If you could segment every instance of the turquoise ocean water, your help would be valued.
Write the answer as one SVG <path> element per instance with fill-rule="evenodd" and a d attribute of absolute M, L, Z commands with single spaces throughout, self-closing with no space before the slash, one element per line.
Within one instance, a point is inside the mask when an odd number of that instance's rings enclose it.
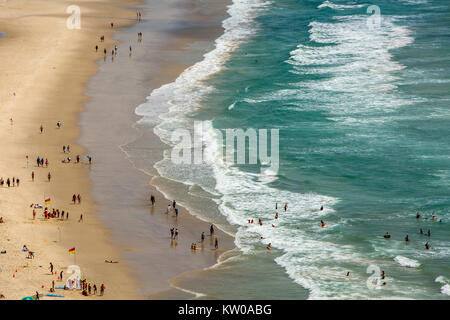
<path fill-rule="evenodd" d="M 177 181 L 189 189 L 159 187 L 165 193 L 185 205 L 199 217 L 215 223 L 224 230 L 235 236 L 238 250 L 210 269 L 181 278 L 176 284 L 207 298 L 312 299 L 422 299 L 448 299 L 450 292 L 450 5 L 447 0 L 349 1 L 274 0 L 235 0 L 229 8 L 230 17 L 224 23 L 225 32 L 216 42 L 216 49 L 206 55 L 203 61 L 188 69 L 174 82 L 152 92 L 147 102 L 136 109 L 137 114 L 145 116 L 139 123 L 151 126 L 164 142 L 174 146 L 171 135 L 176 128 L 189 128 L 192 132 L 194 120 L 203 120 L 205 156 L 211 161 L 196 165 L 175 165 L 170 159 L 170 149 L 156 167 L 164 178 Z M 239 166 L 223 162 L 217 155 L 222 143 L 212 129 L 228 128 L 279 129 L 279 172 L 268 170 L 265 164 Z M 386 271 L 385 287 L 374 284 L 380 270 Z M 169 107 L 170 111 L 159 116 L 155 123 L 154 111 Z M 288 211 L 274 209 L 276 204 L 289 203 Z M 249 219 L 263 218 L 263 226 L 248 223 Z M 431 237 L 419 234 L 420 228 L 431 231 Z M 393 236 L 388 241 L 382 237 L 387 231 Z M 427 241 L 432 245 L 430 251 L 424 248 Z M 421 219 L 415 219 L 416 212 L 423 214 Z M 324 220 L 327 226 L 321 229 L 320 220 Z M 265 250 L 270 241 L 274 250 Z M 407 233 L 411 239 L 408 244 L 404 240 Z"/>

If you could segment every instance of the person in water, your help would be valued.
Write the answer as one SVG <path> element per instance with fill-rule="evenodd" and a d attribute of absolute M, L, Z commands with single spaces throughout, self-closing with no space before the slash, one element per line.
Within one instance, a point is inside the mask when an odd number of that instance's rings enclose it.
<path fill-rule="evenodd" d="M 416 217 L 416 219 L 419 219 L 421 216 L 419 212 L 417 212 Z"/>
<path fill-rule="evenodd" d="M 429 237 L 431 236 L 431 232 L 429 229 L 426 235 Z"/>
<path fill-rule="evenodd" d="M 409 235 L 406 235 L 405 240 L 407 243 L 409 240 Z"/>
<path fill-rule="evenodd" d="M 384 236 L 385 239 L 389 239 L 391 237 L 389 233 L 387 231 L 386 234 Z"/>
<path fill-rule="evenodd" d="M 429 250 L 431 246 L 428 241 L 425 245 L 426 249 Z"/>
<path fill-rule="evenodd" d="M 270 242 L 267 246 L 267 249 L 270 250 L 271 250 L 271 244 Z"/>
<path fill-rule="evenodd" d="M 420 234 L 423 235 L 424 233 L 422 228 L 420 228 Z"/>
<path fill-rule="evenodd" d="M 321 227 L 324 228 L 325 226 L 325 224 L 323 220 L 321 220 Z"/>

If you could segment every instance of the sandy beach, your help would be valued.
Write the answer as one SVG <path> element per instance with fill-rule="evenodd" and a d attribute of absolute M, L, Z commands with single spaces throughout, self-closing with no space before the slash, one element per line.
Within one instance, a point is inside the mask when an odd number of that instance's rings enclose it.
<path fill-rule="evenodd" d="M 47 294 L 54 280 L 57 287 L 62 286 L 67 278 L 66 269 L 75 262 L 74 255 L 69 255 L 69 248 L 76 248 L 76 264 L 80 266 L 82 276 L 99 287 L 103 282 L 106 287 L 104 298 L 98 295 L 85 298 L 134 299 L 139 297 L 126 262 L 120 258 L 120 252 L 110 241 L 109 232 L 97 218 L 95 213 L 98 209 L 90 194 L 91 185 L 86 175 L 90 168 L 85 157 L 85 150 L 74 142 L 80 134 L 80 129 L 76 124 L 83 105 L 88 99 L 84 96 L 85 84 L 97 69 L 96 62 L 104 53 L 95 51 L 95 45 L 110 50 L 112 44 L 110 22 L 123 26 L 133 23 L 136 12 L 118 8 L 126 2 L 114 1 L 82 1 L 78 3 L 81 8 L 81 30 L 66 28 L 66 9 L 72 2 L 22 1 L 3 1 L 0 5 L 0 28 L 5 36 L 0 43 L 0 106 L 2 138 L 1 142 L 0 175 L 4 180 L 13 178 L 20 179 L 20 186 L 0 187 L 0 210 L 4 223 L 0 224 L 0 250 L 7 253 L 0 254 L 0 293 L 8 299 L 20 299 L 27 296 Z M 51 198 L 49 209 L 56 208 L 70 213 L 69 219 L 43 219 L 43 209 L 36 209 L 36 216 L 33 220 L 31 203 L 44 205 L 44 198 Z M 64 299 L 82 299 L 81 291 L 56 290 L 56 294 L 65 295 Z M 48 168 L 37 167 L 36 160 L 38 156 L 48 159 Z M 80 204 L 71 204 L 71 198 L 74 193 L 81 194 L 82 200 Z M 20 250 L 25 246 L 34 253 L 34 259 L 27 259 L 27 253 Z M 62 145 L 70 145 L 70 154 L 63 154 Z M 61 159 L 72 157 L 72 163 L 62 163 Z M 104 263 L 105 259 L 120 261 L 116 264 Z M 105 34 L 106 41 L 102 44 L 98 38 Z M 54 265 L 54 272 L 50 275 L 49 263 Z M 63 281 L 58 280 L 59 272 L 63 270 Z M 80 163 L 74 163 L 78 153 L 81 157 Z M 56 125 L 59 120 L 63 124 L 59 130 Z M 33 170 L 35 174 L 34 183 L 31 178 Z M 82 213 L 83 221 L 77 222 Z M 95 157 L 91 166 L 96 166 Z M 51 182 L 47 177 L 51 172 Z"/>
<path fill-rule="evenodd" d="M 126 152 L 126 146 L 144 135 L 152 141 L 152 162 L 161 159 L 164 146 L 155 135 L 141 131 L 134 125 L 137 119 L 134 110 L 152 90 L 175 79 L 185 68 L 202 59 L 202 55 L 213 45 L 213 40 L 222 32 L 220 22 L 225 14 L 225 3 L 217 0 L 211 10 L 175 1 L 165 3 L 149 2 L 151 9 L 143 12 L 154 32 L 146 32 L 140 51 L 136 35 L 136 11 L 129 8 L 138 4 L 131 1 L 110 1 L 78 2 L 81 9 L 81 30 L 66 28 L 68 2 L 50 3 L 43 1 L 8 1 L 1 4 L 0 30 L 6 38 L 0 40 L 0 102 L 3 155 L 0 159 L 0 178 L 20 178 L 20 186 L 0 187 L 0 210 L 4 223 L 0 224 L 0 251 L 7 251 L 0 255 L 0 293 L 7 299 L 19 299 L 39 293 L 42 299 L 141 299 L 169 289 L 169 280 L 184 272 L 205 268 L 215 263 L 222 252 L 234 247 L 233 238 L 217 230 L 215 235 L 220 239 L 220 250 L 214 250 L 213 237 L 209 238 L 209 224 L 199 220 L 180 207 L 178 220 L 164 213 L 169 201 L 149 183 L 151 178 L 158 178 L 156 172 L 144 172 Z M 62 297 L 46 297 L 54 280 L 56 288 L 63 286 L 68 276 L 67 267 L 74 264 L 80 266 L 82 277 L 99 288 L 102 283 L 106 286 L 105 295 L 84 297 L 79 290 L 56 290 Z M 44 219 L 43 209 L 37 209 L 34 220 L 32 203 L 70 213 L 69 219 Z M 195 253 L 189 250 L 190 243 L 198 242 L 202 231 L 208 235 L 204 246 Z M 170 241 L 169 226 L 177 226 L 180 230 L 180 240 Z M 48 166 L 38 167 L 35 160 L 38 156 L 49 160 Z M 34 253 L 34 259 L 27 259 L 27 252 L 21 251 L 24 245 Z M 73 194 L 81 194 L 81 204 L 71 202 Z M 156 196 L 156 205 L 150 210 L 149 194 Z M 110 50 L 120 43 L 119 53 L 113 57 Z M 63 146 L 70 145 L 70 153 L 63 153 Z M 191 296 L 170 295 L 169 298 L 187 298 Z M 128 53 L 128 45 L 133 45 L 133 55 Z M 61 163 L 66 157 L 71 157 L 71 163 Z M 86 155 L 93 156 L 92 164 L 88 163 Z M 67 251 L 75 247 L 75 257 Z M 79 164 L 75 161 L 77 154 L 82 158 Z M 105 35 L 105 42 L 100 42 L 100 35 Z M 47 206 L 43 201 L 48 198 L 52 199 Z M 112 265 L 104 260 L 119 261 Z M 50 275 L 50 262 L 55 268 Z M 63 282 L 58 276 L 63 270 Z M 103 48 L 109 53 L 104 57 Z M 59 120 L 62 128 L 56 127 Z"/>

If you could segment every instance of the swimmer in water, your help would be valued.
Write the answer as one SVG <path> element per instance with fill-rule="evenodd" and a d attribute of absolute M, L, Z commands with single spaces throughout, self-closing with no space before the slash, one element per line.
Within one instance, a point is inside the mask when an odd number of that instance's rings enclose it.
<path fill-rule="evenodd" d="M 387 231 L 386 234 L 384 236 L 385 239 L 389 239 L 391 237 L 389 233 Z"/>
<path fill-rule="evenodd" d="M 325 224 L 323 220 L 321 220 L 321 225 L 323 229 L 325 226 Z"/>
<path fill-rule="evenodd" d="M 270 242 L 267 246 L 267 249 L 270 250 L 271 250 L 271 244 Z"/>
<path fill-rule="evenodd" d="M 424 233 L 422 228 L 420 228 L 420 234 L 423 235 Z"/>
<path fill-rule="evenodd" d="M 421 216 L 419 212 L 417 212 L 416 217 L 416 219 L 419 219 Z"/>
<path fill-rule="evenodd" d="M 382 269 L 381 275 L 381 279 L 385 279 L 386 275 L 385 271 L 383 270 Z"/>
<path fill-rule="evenodd" d="M 288 206 L 287 202 L 284 206 L 284 211 L 287 211 L 288 207 Z"/>
<path fill-rule="evenodd" d="M 425 245 L 426 249 L 429 250 L 431 246 L 428 241 Z"/>
<path fill-rule="evenodd" d="M 276 212 L 275 219 L 278 219 L 278 213 L 277 214 Z"/>
<path fill-rule="evenodd" d="M 409 235 L 406 235 L 405 240 L 407 243 L 409 240 Z"/>
<path fill-rule="evenodd" d="M 323 211 L 323 204 L 320 209 L 320 211 Z"/>

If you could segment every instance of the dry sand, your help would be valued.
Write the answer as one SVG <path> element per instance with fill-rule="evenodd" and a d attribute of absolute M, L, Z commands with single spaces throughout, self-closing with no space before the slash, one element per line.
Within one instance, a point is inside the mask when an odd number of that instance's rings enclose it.
<path fill-rule="evenodd" d="M 68 266 L 74 263 L 74 256 L 67 253 L 69 248 L 76 247 L 76 263 L 81 267 L 82 275 L 99 287 L 102 282 L 106 287 L 105 299 L 138 299 L 140 296 L 127 264 L 121 257 L 120 250 L 111 244 L 108 232 L 94 214 L 98 209 L 92 200 L 87 172 L 89 168 L 82 147 L 74 143 L 81 132 L 77 124 L 79 113 L 87 99 L 83 94 L 86 82 L 97 70 L 96 60 L 102 57 L 103 46 L 111 52 L 110 21 L 114 21 L 115 26 L 125 26 L 134 22 L 136 12 L 119 8 L 125 1 L 76 1 L 81 8 L 81 30 L 71 30 L 66 27 L 66 8 L 73 3 L 69 1 L 34 1 L 11 0 L 0 2 L 0 32 L 6 32 L 6 38 L 0 39 L 0 127 L 1 137 L 0 178 L 20 178 L 20 187 L 0 188 L 0 215 L 4 221 L 0 226 L 0 251 L 6 250 L 7 254 L 0 254 L 0 293 L 8 299 L 18 299 L 32 295 L 37 291 L 42 294 L 47 293 L 53 279 L 58 287 L 64 283 L 57 280 L 58 276 L 49 272 L 49 262 L 53 263 L 56 272 L 64 271 L 64 279 L 68 276 L 65 271 Z M 44 203 L 44 197 L 51 197 L 50 207 L 70 212 L 69 221 L 47 220 L 42 219 L 42 210 L 37 210 L 36 220 L 32 219 L 31 203 Z M 71 156 L 74 161 L 77 154 L 82 155 L 82 164 L 65 164 L 60 162 L 66 155 L 62 151 L 62 145 L 71 145 Z M 80 291 L 70 291 L 57 290 L 56 294 L 61 294 L 70 299 L 83 299 Z M 37 168 L 35 160 L 39 156 L 49 159 L 49 168 Z M 20 251 L 24 244 L 35 253 L 35 259 L 26 259 L 26 253 Z M 71 205 L 71 195 L 79 192 L 83 198 L 81 204 Z M 117 264 L 104 263 L 104 259 L 119 260 Z M 100 43 L 99 38 L 103 34 L 106 38 L 106 43 Z M 56 121 L 62 121 L 62 128 L 57 130 Z M 35 171 L 35 182 L 31 181 L 31 171 Z M 51 183 L 46 180 L 48 172 L 52 175 Z M 40 135 L 39 128 L 42 123 L 45 131 Z M 97 43 L 101 49 L 97 54 L 94 49 Z M 81 213 L 84 218 L 84 222 L 77 222 Z M 27 167 L 26 154 L 31 158 Z M 136 4 L 127 0 L 126 5 Z M 61 230 L 61 240 L 59 236 L 58 226 Z M 11 126 L 10 117 L 15 122 Z M 97 296 L 86 299 L 103 298 Z M 92 166 L 97 166 L 94 159 Z"/>

